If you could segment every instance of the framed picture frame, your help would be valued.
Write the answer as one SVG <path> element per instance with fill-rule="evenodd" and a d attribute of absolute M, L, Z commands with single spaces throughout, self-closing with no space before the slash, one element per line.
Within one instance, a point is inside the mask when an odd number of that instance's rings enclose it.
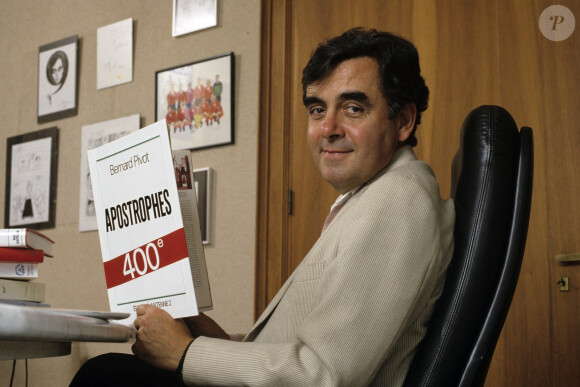
<path fill-rule="evenodd" d="M 198 206 L 202 239 L 203 244 L 211 244 L 211 202 L 212 194 L 211 189 L 212 175 L 212 171 L 210 167 L 204 167 L 206 168 L 193 169 L 194 181 Z"/>
<path fill-rule="evenodd" d="M 78 60 L 78 37 L 76 35 L 51 43 L 39 47 L 38 74 L 38 111 L 37 120 L 39 124 L 71 116 L 77 115 L 78 111 L 78 68 L 77 64 Z"/>
<path fill-rule="evenodd" d="M 217 25 L 217 0 L 173 0 L 173 12 L 172 35 L 174 37 L 190 33 L 212 27 Z"/>
<path fill-rule="evenodd" d="M 194 150 L 226 145 L 234 143 L 234 55 L 232 51 L 221 55 L 191 63 L 162 70 L 156 72 L 156 84 L 155 113 L 156 121 L 165 119 L 169 129 L 172 147 L 175 150 L 187 149 Z"/>
<path fill-rule="evenodd" d="M 108 143 L 140 129 L 140 114 L 135 114 L 128 116 L 119 118 L 88 125 L 81 126 L 81 133 L 80 179 L 79 216 L 79 231 L 81 232 L 98 230 L 92 186 L 87 156 L 87 151 Z"/>
<path fill-rule="evenodd" d="M 56 190 L 57 180 L 58 131 L 56 127 L 49 128 L 12 137 L 7 139 L 6 165 L 5 228 L 25 228 L 38 229 L 53 228 L 55 224 Z"/>

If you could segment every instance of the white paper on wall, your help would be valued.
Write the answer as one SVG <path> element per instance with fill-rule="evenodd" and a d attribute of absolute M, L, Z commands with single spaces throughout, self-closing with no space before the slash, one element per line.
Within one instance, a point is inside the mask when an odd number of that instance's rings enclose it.
<path fill-rule="evenodd" d="M 132 80 L 133 54 L 133 20 L 130 18 L 110 25 L 98 28 L 97 33 L 97 89 L 101 89 L 133 81 Z"/>

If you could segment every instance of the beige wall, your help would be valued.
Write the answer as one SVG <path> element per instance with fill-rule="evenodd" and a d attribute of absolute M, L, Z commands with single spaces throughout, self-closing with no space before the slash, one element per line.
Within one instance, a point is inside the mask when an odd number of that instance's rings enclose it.
<path fill-rule="evenodd" d="M 0 0 L 0 160 L 4 163 L 7 137 L 55 126 L 60 130 L 56 215 L 56 228 L 43 230 L 55 240 L 55 259 L 46 260 L 41 268 L 39 281 L 47 283 L 47 300 L 53 307 L 102 310 L 108 310 L 107 297 L 97 232 L 79 233 L 78 223 L 81 126 L 139 113 L 142 127 L 154 122 L 155 71 L 233 51 L 235 55 L 235 144 L 211 149 L 192 152 L 193 168 L 212 167 L 214 171 L 212 229 L 213 243 L 205 249 L 215 309 L 208 314 L 220 322 L 227 331 L 242 332 L 250 329 L 253 319 L 254 271 L 256 206 L 257 115 L 258 111 L 260 4 L 258 0 L 219 0 L 217 27 L 175 38 L 171 37 L 172 17 L 172 0 L 58 0 L 44 1 L 22 0 L 16 1 Z M 38 46 L 77 34 L 80 40 L 79 112 L 76 116 L 38 125 L 36 118 L 37 100 Z M 98 28 L 131 17 L 134 21 L 134 61 L 132 82 L 102 90 L 96 90 L 96 34 Z M 91 356 L 110 351 L 130 351 L 129 344 L 100 344 L 74 343 L 72 355 L 58 358 L 28 360 L 29 384 L 33 386 L 66 386 L 81 363 Z M 9 384 L 12 361 L 1 361 L 0 366 L 0 386 Z M 0 219 L 4 220 L 5 184 L 5 166 L 0 168 Z M 21 359 L 17 364 L 15 385 L 24 385 L 24 363 Z"/>

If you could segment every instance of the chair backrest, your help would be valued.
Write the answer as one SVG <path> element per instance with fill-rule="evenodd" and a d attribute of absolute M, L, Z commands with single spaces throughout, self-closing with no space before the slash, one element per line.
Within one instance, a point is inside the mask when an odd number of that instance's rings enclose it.
<path fill-rule="evenodd" d="M 442 296 L 437 303 L 424 340 L 420 343 L 409 370 L 405 383 L 405 387 L 426 386 L 480 386 L 484 384 L 494 350 L 509 309 L 520 271 L 527 235 L 531 204 L 533 165 L 533 143 L 532 130 L 526 126 L 519 131 L 514 120 L 506 110 L 497 106 L 481 106 L 472 111 L 464 122 L 461 133 L 461 144 L 453 162 L 452 195 L 455 201 L 456 219 L 454 231 L 455 247 Z"/>

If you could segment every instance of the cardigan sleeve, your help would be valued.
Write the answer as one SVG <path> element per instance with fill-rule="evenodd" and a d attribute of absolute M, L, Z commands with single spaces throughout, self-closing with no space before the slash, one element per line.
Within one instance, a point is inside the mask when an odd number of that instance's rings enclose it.
<path fill-rule="evenodd" d="M 410 176 L 393 174 L 378 184 L 372 184 L 350 209 L 342 214 L 341 225 L 334 230 L 338 233 L 334 259 L 327 263 L 314 296 L 312 308 L 301 323 L 294 341 L 281 343 L 235 342 L 201 337 L 195 340 L 189 348 L 184 362 L 183 377 L 186 384 L 223 385 L 348 386 L 369 384 L 385 362 L 389 362 L 395 379 L 405 374 L 416 345 L 421 338 L 424 313 L 438 296 L 438 285 L 445 270 L 447 253 L 441 245 L 439 213 L 434 195 Z M 400 339 L 413 328 L 420 337 L 407 344 Z"/>

